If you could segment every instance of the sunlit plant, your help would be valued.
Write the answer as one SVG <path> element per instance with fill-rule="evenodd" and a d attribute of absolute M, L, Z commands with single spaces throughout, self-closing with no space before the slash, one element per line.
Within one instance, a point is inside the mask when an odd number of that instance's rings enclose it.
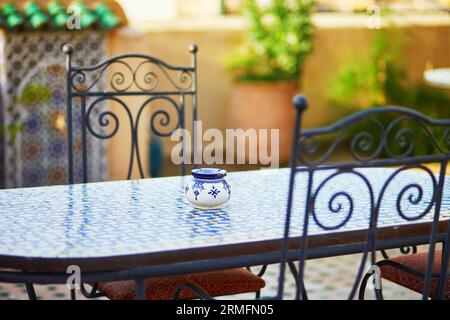
<path fill-rule="evenodd" d="M 450 100 L 445 93 L 420 82 L 408 80 L 403 46 L 405 42 L 410 41 L 404 31 L 393 26 L 375 31 L 368 54 L 363 56 L 351 56 L 335 75 L 332 75 L 327 94 L 333 108 L 343 114 L 349 114 L 365 108 L 388 105 L 404 106 L 421 112 L 431 117 L 438 118 L 448 118 L 448 108 Z M 415 137 L 415 148 L 412 155 L 426 155 L 436 150 L 429 141 L 429 136 L 421 134 Z M 387 126 L 392 121 L 391 117 L 381 117 L 377 118 Z M 445 128 L 434 128 L 436 136 L 443 136 Z M 389 135 L 388 139 L 390 145 L 396 145 L 394 137 Z M 380 131 L 374 131 L 373 136 L 377 136 Z M 356 127 L 356 132 L 362 128 Z"/>
<path fill-rule="evenodd" d="M 260 81 L 277 81 L 298 79 L 301 69 L 301 65 L 312 50 L 312 39 L 313 27 L 311 16 L 314 0 L 273 0 L 264 2 L 253 0 L 244 0 L 243 11 L 248 22 L 248 29 L 243 43 L 229 61 L 229 68 L 233 73 L 235 80 L 239 82 Z"/>

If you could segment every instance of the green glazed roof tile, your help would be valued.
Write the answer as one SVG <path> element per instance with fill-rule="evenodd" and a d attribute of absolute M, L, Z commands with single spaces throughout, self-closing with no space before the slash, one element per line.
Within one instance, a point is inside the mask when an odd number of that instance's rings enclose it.
<path fill-rule="evenodd" d="M 96 23 L 98 18 L 96 14 L 88 10 L 84 10 L 81 14 L 81 20 L 80 20 L 82 28 L 85 29 L 89 28 Z"/>
<path fill-rule="evenodd" d="M 66 11 L 65 9 L 60 2 L 56 1 L 51 1 L 47 6 L 47 12 L 52 16 L 54 16 L 63 12 L 65 13 Z"/>
<path fill-rule="evenodd" d="M 29 2 L 26 4 L 25 5 L 23 9 L 23 12 L 25 16 L 29 17 L 38 12 L 40 12 L 40 9 L 38 5 L 34 2 Z"/>
<path fill-rule="evenodd" d="M 86 11 L 89 11 L 89 9 L 85 3 L 78 1 L 77 1 L 72 4 L 71 3 L 71 7 L 75 10 L 73 11 L 83 13 Z"/>
<path fill-rule="evenodd" d="M 65 12 L 61 12 L 56 14 L 53 16 L 53 22 L 57 28 L 63 28 L 66 24 L 67 18 L 68 20 L 68 16 Z"/>
<path fill-rule="evenodd" d="M 103 14 L 100 18 L 100 25 L 105 29 L 112 29 L 120 25 L 120 19 L 118 16 L 111 12 Z"/>
<path fill-rule="evenodd" d="M 46 6 L 40 6 L 34 1 L 30 1 L 21 6 L 17 6 L 12 3 L 3 3 L 0 8 L 0 26 L 2 29 L 18 31 L 41 30 L 62 30 L 66 29 L 66 22 L 69 16 L 67 12 L 68 7 L 64 7 L 58 0 L 53 1 L 49 1 Z M 76 12 L 80 12 L 80 23 L 81 29 L 112 29 L 121 25 L 124 21 L 109 7 L 104 3 L 99 3 L 92 7 L 88 7 L 83 1 L 75 1 L 69 5 Z"/>
<path fill-rule="evenodd" d="M 1 10 L 2 14 L 2 15 L 6 16 L 14 12 L 16 12 L 16 8 L 13 4 L 9 3 L 7 3 L 3 5 Z"/>
<path fill-rule="evenodd" d="M 14 12 L 12 13 L 6 17 L 6 23 L 9 27 L 14 28 L 16 28 L 24 24 L 24 20 L 21 15 L 16 12 Z"/>
<path fill-rule="evenodd" d="M 98 3 L 94 8 L 95 13 L 99 15 L 103 15 L 103 14 L 111 12 L 110 8 L 108 7 L 103 3 Z"/>
<path fill-rule="evenodd" d="M 48 21 L 48 17 L 44 14 L 41 12 L 36 12 L 36 13 L 30 16 L 29 18 L 29 22 L 33 29 L 38 29 L 46 25 Z"/>

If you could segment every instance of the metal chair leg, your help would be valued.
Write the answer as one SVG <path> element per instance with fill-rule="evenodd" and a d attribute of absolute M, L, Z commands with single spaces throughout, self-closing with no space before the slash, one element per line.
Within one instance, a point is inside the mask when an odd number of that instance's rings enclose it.
<path fill-rule="evenodd" d="M 201 287 L 193 282 L 189 281 L 184 281 L 186 282 L 181 283 L 176 289 L 173 295 L 173 300 L 178 300 L 179 297 L 182 290 L 185 289 L 189 290 L 195 293 L 198 297 L 199 298 L 203 300 L 213 300 L 213 297 L 212 297 Z"/>
<path fill-rule="evenodd" d="M 99 291 L 98 290 L 98 283 L 95 283 L 90 286 L 92 287 L 90 291 L 87 290 L 83 282 L 80 286 L 80 291 L 84 297 L 88 298 L 89 299 L 101 297 L 103 297 L 106 295 Z"/>
<path fill-rule="evenodd" d="M 37 300 L 37 298 L 33 284 L 29 283 L 27 283 L 25 284 L 27 292 L 29 299 L 30 300 Z"/>
<path fill-rule="evenodd" d="M 290 262 L 287 262 L 290 270 L 294 278 L 296 285 L 297 291 L 300 286 L 300 282 L 302 285 L 302 297 L 304 300 L 308 300 L 308 297 L 306 289 L 302 278 L 299 282 L 298 275 L 298 273 L 296 268 L 293 262 L 292 261 L 288 261 Z"/>
<path fill-rule="evenodd" d="M 358 299 L 360 300 L 364 300 L 365 298 L 365 292 L 367 285 L 368 280 L 374 275 L 374 272 L 367 272 L 362 279 L 359 291 Z M 384 300 L 384 296 L 383 298 L 381 283 L 380 284 L 380 288 L 378 289 L 376 288 L 374 289 L 376 298 L 378 300 Z"/>
<path fill-rule="evenodd" d="M 70 299 L 72 300 L 76 300 L 76 290 L 74 289 L 70 289 Z"/>
<path fill-rule="evenodd" d="M 359 294 L 358 296 L 359 300 L 364 300 L 365 296 L 365 292 L 367 285 L 367 283 L 368 279 L 373 275 L 370 273 L 366 273 L 363 278 L 361 282 L 360 288 L 359 290 Z"/>
<path fill-rule="evenodd" d="M 410 254 L 414 254 L 417 253 L 417 246 L 413 245 L 409 247 L 407 246 L 398 248 L 400 249 L 400 253 L 404 255 Z M 387 260 L 391 259 L 390 258 L 387 253 L 386 250 L 380 250 L 381 253 L 383 257 L 383 259 Z"/>
<path fill-rule="evenodd" d="M 267 265 L 263 265 L 260 270 L 257 274 L 258 277 L 262 277 L 265 273 L 267 269 L 268 265 L 266 264 Z M 251 267 L 246 267 L 247 270 L 251 272 L 254 272 L 251 269 Z"/>
<path fill-rule="evenodd" d="M 378 289 L 375 289 L 375 295 L 378 301 L 379 300 L 384 300 L 384 298 L 382 292 L 382 288 Z"/>

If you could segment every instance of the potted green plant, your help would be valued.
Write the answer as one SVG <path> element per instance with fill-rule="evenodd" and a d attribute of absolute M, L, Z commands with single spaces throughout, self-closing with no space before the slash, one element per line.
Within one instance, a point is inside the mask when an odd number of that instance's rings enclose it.
<path fill-rule="evenodd" d="M 405 43 L 411 41 L 403 30 L 392 24 L 388 27 L 374 31 L 369 53 L 363 57 L 350 56 L 348 61 L 340 68 L 338 72 L 330 77 L 330 82 L 328 86 L 328 96 L 333 110 L 340 110 L 334 115 L 341 117 L 359 110 L 368 108 L 397 105 L 413 109 L 434 118 L 447 118 L 449 114 L 450 99 L 445 92 L 430 87 L 424 83 L 407 79 L 407 72 L 402 55 Z M 415 137 L 415 147 L 411 155 L 420 156 L 427 155 L 435 151 L 435 146 L 429 142 L 429 136 L 419 129 Z M 386 126 L 394 119 L 383 114 L 376 119 Z M 438 136 L 443 136 L 446 128 L 428 128 Z M 396 145 L 394 135 L 389 135 L 388 140 L 388 145 Z M 406 121 L 402 121 L 398 126 L 407 126 L 412 124 Z M 379 128 L 375 128 L 374 136 L 379 135 Z M 355 133 L 362 128 L 355 127 Z M 366 131 L 371 129 L 365 127 Z M 350 133 L 348 137 L 353 137 Z"/>
<path fill-rule="evenodd" d="M 312 39 L 313 27 L 311 16 L 313 5 L 313 0 L 277 0 L 265 1 L 264 5 L 256 0 L 245 0 L 243 4 L 243 12 L 248 22 L 248 28 L 243 42 L 234 55 L 230 57 L 228 66 L 233 76 L 233 82 L 229 112 L 229 127 L 249 129 L 272 128 L 280 129 L 280 162 L 286 162 L 289 157 L 293 126 L 293 109 L 291 101 L 298 88 L 303 63 L 312 50 Z"/>

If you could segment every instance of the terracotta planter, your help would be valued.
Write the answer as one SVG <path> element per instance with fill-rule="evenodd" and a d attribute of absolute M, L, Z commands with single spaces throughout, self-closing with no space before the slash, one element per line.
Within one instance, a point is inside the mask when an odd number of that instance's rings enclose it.
<path fill-rule="evenodd" d="M 246 130 L 250 128 L 261 129 L 280 129 L 279 151 L 280 159 L 280 164 L 289 162 L 290 153 L 292 141 L 295 111 L 292 102 L 292 98 L 297 93 L 296 82 L 268 82 L 266 83 L 235 83 L 232 88 L 230 105 L 228 111 L 228 128 L 241 128 Z"/>

